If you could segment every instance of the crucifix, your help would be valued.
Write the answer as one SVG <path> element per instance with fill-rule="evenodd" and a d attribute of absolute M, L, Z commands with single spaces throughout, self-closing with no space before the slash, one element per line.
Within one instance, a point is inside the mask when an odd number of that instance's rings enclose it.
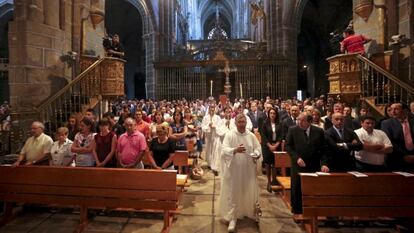
<path fill-rule="evenodd" d="M 238 70 L 235 68 L 230 68 L 228 60 L 225 60 L 225 64 L 224 69 L 219 69 L 218 72 L 224 73 L 226 77 L 225 78 L 224 92 L 228 97 L 231 92 L 231 86 L 230 82 L 229 75 L 231 72 L 235 72 Z"/>

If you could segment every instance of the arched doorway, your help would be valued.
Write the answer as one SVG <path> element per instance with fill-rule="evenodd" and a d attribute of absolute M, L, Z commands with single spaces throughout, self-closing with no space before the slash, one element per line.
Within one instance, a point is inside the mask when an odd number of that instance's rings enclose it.
<path fill-rule="evenodd" d="M 144 18 L 141 12 L 136 5 L 141 3 L 134 1 L 135 5 L 130 1 L 106 0 L 105 5 L 105 26 L 108 34 L 119 34 L 121 41 L 125 50 L 125 55 L 124 59 L 127 61 L 125 65 L 125 89 L 128 99 L 141 98 L 147 98 L 147 87 L 147 53 L 143 38 L 144 30 Z"/>
<path fill-rule="evenodd" d="M 9 87 L 8 71 L 7 69 L 9 56 L 8 39 L 8 24 L 13 18 L 13 6 L 12 1 L 3 1 L 0 5 L 0 105 L 5 101 L 9 101 L 9 92 L 10 94 Z"/>
<path fill-rule="evenodd" d="M 316 97 L 320 95 L 328 92 L 328 83 L 326 76 L 329 68 L 325 58 L 339 53 L 339 40 L 334 40 L 331 35 L 332 32 L 341 31 L 346 28 L 352 18 L 352 1 L 346 0 L 330 1 L 332 0 L 308 0 L 303 11 L 300 26 L 300 30 L 298 34 L 297 52 L 298 64 L 297 68 L 298 78 L 298 89 L 303 91 L 308 96 Z"/>

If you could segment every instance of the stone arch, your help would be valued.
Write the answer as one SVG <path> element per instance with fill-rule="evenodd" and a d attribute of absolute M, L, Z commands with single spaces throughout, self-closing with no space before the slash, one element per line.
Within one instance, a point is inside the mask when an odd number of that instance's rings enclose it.
<path fill-rule="evenodd" d="M 199 5 L 198 10 L 201 14 L 200 23 L 201 21 L 201 33 L 202 37 L 209 32 L 205 32 L 205 26 L 211 19 L 211 15 L 216 13 L 215 12 L 216 10 L 214 1 L 212 0 L 207 0 L 209 1 L 204 1 Z M 235 17 L 235 15 L 233 15 L 237 12 L 231 9 L 235 9 L 235 6 L 233 1 L 219 1 L 220 16 L 224 16 L 225 20 L 225 22 L 229 22 L 230 31 L 234 31 L 233 24 L 233 20 Z M 228 32 L 230 37 L 231 35 L 232 34 Z"/>
<path fill-rule="evenodd" d="M 155 33 L 158 29 L 159 22 L 156 20 L 156 16 L 154 12 L 154 8 L 150 0 L 125 0 L 137 9 L 140 14 L 142 18 L 143 26 L 143 41 L 145 48 L 145 66 L 146 88 L 146 92 L 147 98 L 153 98 L 155 95 L 154 85 L 155 83 L 155 73 L 153 63 L 156 59 L 156 55 L 155 53 L 157 44 L 155 36 Z"/>

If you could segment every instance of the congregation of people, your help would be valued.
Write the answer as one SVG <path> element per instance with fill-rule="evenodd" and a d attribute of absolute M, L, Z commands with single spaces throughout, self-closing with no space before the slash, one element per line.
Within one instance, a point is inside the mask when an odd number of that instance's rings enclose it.
<path fill-rule="evenodd" d="M 301 192 L 299 172 L 341 172 L 354 171 L 367 172 L 414 171 L 414 101 L 408 106 L 399 102 L 387 104 L 385 117 L 381 118 L 374 117 L 369 108 L 363 105 L 356 107 L 337 102 L 330 98 L 322 97 L 301 101 L 294 98 L 285 100 L 267 98 L 262 100 L 249 99 L 245 100 L 237 99 L 233 102 L 217 102 L 213 99 L 189 101 L 185 99 L 169 101 L 139 100 L 120 100 L 110 103 L 109 110 L 98 120 L 93 109 L 88 109 L 83 116 L 72 115 L 65 126 L 57 129 L 55 142 L 43 132 L 45 127 L 42 122 L 33 122 L 31 129 L 32 136 L 26 142 L 14 166 L 27 165 L 40 165 L 90 167 L 133 168 L 174 169 L 172 159 L 176 150 L 187 150 L 188 141 L 195 145 L 194 153 L 199 154 L 204 150 L 206 163 L 215 175 L 221 174 L 222 183 L 220 203 L 220 214 L 229 224 L 229 231 L 235 228 L 237 219 L 244 216 L 255 218 L 259 212 L 257 183 L 256 178 L 263 163 L 267 178 L 267 191 L 272 192 L 271 186 L 278 172 L 275 168 L 274 151 L 287 151 L 291 158 L 291 200 L 292 212 L 297 216 L 302 213 Z M 149 165 L 144 166 L 143 161 L 144 156 L 148 157 Z M 235 156 L 240 153 L 246 156 Z"/>

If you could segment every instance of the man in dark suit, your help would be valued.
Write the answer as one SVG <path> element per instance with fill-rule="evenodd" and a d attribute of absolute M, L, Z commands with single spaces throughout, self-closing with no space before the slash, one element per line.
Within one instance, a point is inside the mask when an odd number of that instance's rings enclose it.
<path fill-rule="evenodd" d="M 287 118 L 282 121 L 282 131 L 283 139 L 286 139 L 289 127 L 294 126 L 297 124 L 297 117 L 299 116 L 300 112 L 299 107 L 296 105 L 292 105 L 290 108 L 290 114 Z"/>
<path fill-rule="evenodd" d="M 356 161 L 354 155 L 354 151 L 358 151 L 363 149 L 363 145 L 354 131 L 343 126 L 345 118 L 341 113 L 334 113 L 331 118 L 334 127 L 329 128 L 325 133 L 326 140 L 327 140 L 330 157 L 329 166 L 333 172 L 343 172 L 352 171 L 356 170 Z"/>
<path fill-rule="evenodd" d="M 414 118 L 408 116 L 408 107 L 400 103 L 395 103 L 391 105 L 393 118 L 388 119 L 382 122 L 381 128 L 387 135 L 391 141 L 393 148 L 393 152 L 387 158 L 386 163 L 389 168 L 393 170 L 407 170 L 414 171 L 414 147 L 413 143 L 414 135 Z"/>
<path fill-rule="evenodd" d="M 322 117 L 326 115 L 326 109 L 327 109 L 324 103 L 324 100 L 322 99 L 318 99 L 316 102 L 316 109 L 318 109 L 320 113 L 321 118 Z"/>
<path fill-rule="evenodd" d="M 311 125 L 312 118 L 313 117 L 305 113 L 301 113 L 298 117 L 298 125 L 289 128 L 287 136 L 287 150 L 291 157 L 291 200 L 292 210 L 295 219 L 299 218 L 302 213 L 302 198 L 300 178 L 299 173 L 302 172 L 315 172 L 320 171 L 325 172 L 329 172 L 329 169 L 327 165 L 326 143 L 323 130 L 315 126 Z"/>
<path fill-rule="evenodd" d="M 333 113 L 339 113 L 344 114 L 344 105 L 341 103 L 335 103 L 333 107 Z M 353 130 L 353 126 L 352 119 L 347 117 L 347 118 L 344 119 L 344 127 L 348 129 Z M 325 120 L 324 129 L 326 130 L 332 127 L 333 126 L 332 119 L 328 117 Z"/>
<path fill-rule="evenodd" d="M 259 128 L 259 121 L 263 121 L 258 119 L 265 117 L 264 116 L 264 113 L 257 108 L 257 103 L 255 101 L 251 103 L 251 111 L 249 111 L 248 115 L 252 123 L 253 127 L 253 132 L 256 132 Z"/>
<path fill-rule="evenodd" d="M 288 118 L 290 114 L 289 115 L 290 111 L 290 107 L 291 107 L 289 103 L 283 102 L 281 104 L 281 108 L 279 109 L 278 114 L 280 122 L 281 123 L 287 118 Z"/>

